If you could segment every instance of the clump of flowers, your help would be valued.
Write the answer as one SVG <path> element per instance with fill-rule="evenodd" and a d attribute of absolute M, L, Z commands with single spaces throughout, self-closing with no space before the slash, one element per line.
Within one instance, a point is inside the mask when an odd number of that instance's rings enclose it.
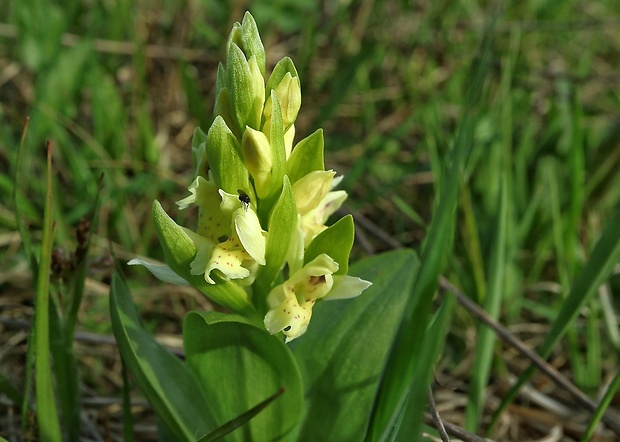
<path fill-rule="evenodd" d="M 198 127 L 191 142 L 195 177 L 189 188 L 190 195 L 177 203 L 181 210 L 193 205 L 198 207 L 198 222 L 194 230 L 179 226 L 171 219 L 156 200 L 153 205 L 153 219 L 166 257 L 166 266 L 155 266 L 140 260 L 132 260 L 130 264 L 142 264 L 162 280 L 192 285 L 216 302 L 252 320 L 261 321 L 270 334 L 284 333 L 287 343 L 306 332 L 315 302 L 356 297 L 371 284 L 367 281 L 347 275 L 349 256 L 354 236 L 354 225 L 350 214 L 328 227 L 326 221 L 341 205 L 347 196 L 345 191 L 333 189 L 340 181 L 335 172 L 324 168 L 324 141 L 321 129 L 295 143 L 295 121 L 301 106 L 301 92 L 299 76 L 291 59 L 286 57 L 277 63 L 265 83 L 265 52 L 254 18 L 247 12 L 242 22 L 234 25 L 227 42 L 226 64 L 219 64 L 216 85 L 215 119 L 206 134 Z"/>

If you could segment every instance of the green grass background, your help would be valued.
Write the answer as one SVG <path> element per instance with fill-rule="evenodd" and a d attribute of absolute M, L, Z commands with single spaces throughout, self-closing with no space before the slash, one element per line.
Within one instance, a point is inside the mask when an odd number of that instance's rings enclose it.
<path fill-rule="evenodd" d="M 54 170 L 56 246 L 71 250 L 75 247 L 75 226 L 91 209 L 103 173 L 100 210 L 91 255 L 93 269 L 107 257 L 110 245 L 121 260 L 139 254 L 162 259 L 149 216 L 152 199 L 159 199 L 181 224 L 191 224 L 192 212 L 175 213 L 173 202 L 185 196 L 191 175 L 190 140 L 196 125 L 206 130 L 211 123 L 217 62 L 222 60 L 229 29 L 248 9 L 254 15 L 266 48 L 268 71 L 284 54 L 293 58 L 302 79 L 302 108 L 296 125 L 298 141 L 321 126 L 325 129 L 326 166 L 346 175 L 342 185 L 351 195 L 345 206 L 360 222 L 354 258 L 402 246 L 421 250 L 441 187 L 449 182 L 444 165 L 449 164 L 459 123 L 475 114 L 472 139 L 456 212 L 454 249 L 447 259 L 446 277 L 537 349 L 604 229 L 620 205 L 620 2 L 615 0 L 437 1 L 353 0 L 336 2 L 175 0 L 55 1 L 6 1 L 0 3 L 0 198 L 0 315 L 29 319 L 26 301 L 35 292 L 22 289 L 28 261 L 20 250 L 12 196 L 20 134 L 26 116 L 31 117 L 21 167 L 26 176 L 19 203 L 35 245 L 41 242 L 46 187 L 44 150 L 47 139 L 52 143 Z M 620 339 L 616 316 L 620 279 L 616 274 L 585 304 L 551 357 L 555 365 L 591 396 L 599 395 L 617 370 Z M 438 371 L 466 373 L 491 371 L 491 382 L 528 367 L 459 309 L 453 317 Z M 157 331 L 177 332 L 184 311 L 202 305 L 200 299 L 169 295 L 141 271 L 126 271 L 146 310 L 147 324 Z M 480 46 L 487 21 L 497 10 L 499 18 L 492 38 L 490 66 L 479 105 L 471 109 L 466 98 L 473 84 L 468 73 Z M 87 289 L 80 328 L 109 334 L 106 300 Z M 89 386 L 104 389 L 103 366 L 87 374 Z M 473 391 L 486 385 L 486 375 L 469 385 L 470 374 L 454 375 Z M 479 411 L 469 409 L 467 427 L 476 431 Z M 105 286 L 108 271 L 105 267 L 90 278 Z M 8 362 L 0 371 L 13 372 Z"/>

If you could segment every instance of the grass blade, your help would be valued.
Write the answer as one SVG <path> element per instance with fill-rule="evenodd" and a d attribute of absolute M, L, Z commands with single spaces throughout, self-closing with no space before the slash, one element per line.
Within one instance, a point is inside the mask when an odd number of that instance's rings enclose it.
<path fill-rule="evenodd" d="M 200 438 L 197 442 L 211 442 L 219 439 L 230 433 L 244 424 L 254 417 L 285 392 L 285 388 L 283 386 L 274 394 L 252 408 L 221 426 L 212 432 Z"/>
<path fill-rule="evenodd" d="M 499 315 L 504 287 L 504 279 L 506 267 L 508 197 L 506 179 L 502 182 L 496 235 L 493 242 L 494 246 L 490 261 L 490 267 L 487 292 L 484 304 L 484 309 L 495 320 Z M 494 330 L 481 324 L 479 329 L 469 395 L 469 400 L 466 411 L 466 429 L 476 432 L 485 402 L 484 392 L 488 381 L 496 338 Z"/>
<path fill-rule="evenodd" d="M 539 353 L 542 358 L 547 358 L 575 319 L 581 309 L 609 276 L 620 259 L 620 212 L 617 212 L 609 222 L 593 251 L 591 257 L 575 281 L 568 297 L 564 302 L 559 313 L 540 348 Z M 511 388 L 494 414 L 488 433 L 492 431 L 500 416 L 509 404 L 515 399 L 521 388 L 531 378 L 536 368 L 531 365 L 521 376 L 516 384 Z"/>
<path fill-rule="evenodd" d="M 403 324 L 392 348 L 379 392 L 367 437 L 368 440 L 386 440 L 394 431 L 394 427 L 402 408 L 409 399 L 412 409 L 410 427 L 413 434 L 419 434 L 422 422 L 428 384 L 432 375 L 432 365 L 424 364 L 423 368 L 418 363 L 425 339 L 438 339 L 425 334 L 430 317 L 431 305 L 446 258 L 450 255 L 454 234 L 455 215 L 460 185 L 465 173 L 465 166 L 471 150 L 474 130 L 482 100 L 485 81 L 489 70 L 494 20 L 489 25 L 477 59 L 473 60 L 470 75 L 469 87 L 465 92 L 465 101 L 468 112 L 464 114 L 457 133 L 453 151 L 445 166 L 445 180 L 442 184 L 438 203 L 422 253 L 421 267 L 414 284 L 410 300 L 405 311 Z M 422 383 L 412 385 L 413 378 Z"/>
<path fill-rule="evenodd" d="M 586 429 L 580 441 L 585 442 L 592 440 L 593 434 L 604 415 L 606 410 L 609 406 L 614 397 L 620 388 L 620 372 L 618 372 L 610 384 Z"/>
<path fill-rule="evenodd" d="M 41 440 L 52 441 L 61 441 L 61 435 L 55 399 L 50 358 L 49 325 L 49 295 L 51 258 L 54 232 L 53 219 L 52 158 L 50 142 L 47 144 L 47 184 L 44 217 L 43 235 L 39 271 L 37 279 L 35 313 L 34 340 L 36 356 L 35 369 L 36 414 L 39 427 L 39 435 Z"/>

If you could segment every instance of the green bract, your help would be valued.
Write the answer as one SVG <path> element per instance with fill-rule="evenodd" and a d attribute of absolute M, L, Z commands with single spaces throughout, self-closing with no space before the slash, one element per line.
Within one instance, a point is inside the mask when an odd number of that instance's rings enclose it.
<path fill-rule="evenodd" d="M 206 133 L 196 128 L 192 142 L 192 156 L 194 163 L 194 180 L 189 188 L 190 195 L 177 203 L 180 209 L 198 206 L 198 218 L 194 229 L 178 226 L 156 201 L 153 207 L 153 220 L 168 266 L 156 266 L 137 260 L 132 262 L 143 264 L 157 276 L 169 282 L 186 282 L 200 290 L 214 301 L 247 318 L 256 324 L 259 316 L 269 334 L 284 333 L 288 342 L 301 336 L 308 328 L 315 303 L 328 299 L 341 299 L 357 296 L 371 284 L 359 278 L 347 276 L 349 256 L 354 236 L 354 225 L 350 214 L 328 228 L 326 221 L 341 205 L 347 196 L 346 192 L 332 189 L 340 180 L 334 171 L 324 169 L 323 151 L 324 145 L 323 134 L 320 129 L 294 146 L 295 122 L 301 106 L 301 90 L 299 76 L 292 60 L 288 56 L 279 61 L 265 84 L 265 52 L 253 17 L 247 12 L 242 23 L 234 25 L 227 43 L 226 65 L 219 64 L 216 85 L 215 119 Z"/>

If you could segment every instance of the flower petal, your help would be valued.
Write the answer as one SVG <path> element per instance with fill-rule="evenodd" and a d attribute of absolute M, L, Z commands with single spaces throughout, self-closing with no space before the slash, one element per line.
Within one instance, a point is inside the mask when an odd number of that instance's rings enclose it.
<path fill-rule="evenodd" d="M 359 296 L 363 290 L 369 287 L 373 283 L 361 279 L 357 277 L 337 275 L 333 277 L 334 283 L 331 291 L 324 299 L 329 300 L 346 299 Z"/>
<path fill-rule="evenodd" d="M 304 244 L 306 248 L 317 235 L 327 228 L 325 224 L 330 215 L 334 213 L 342 204 L 347 197 L 346 191 L 331 191 L 323 198 L 317 207 L 304 214 L 301 218 L 301 228 L 304 234 Z"/>
<path fill-rule="evenodd" d="M 242 265 L 244 261 L 251 260 L 250 256 L 243 248 L 238 238 L 235 235 L 228 240 L 215 246 L 208 261 L 205 271 L 205 279 L 211 283 L 215 283 L 210 276 L 211 271 L 218 270 L 222 272 L 225 277 L 232 279 L 241 279 L 250 276 L 250 271 Z"/>
<path fill-rule="evenodd" d="M 317 170 L 309 173 L 294 183 L 293 188 L 293 192 L 298 213 L 302 215 L 317 207 L 330 190 L 335 172 L 333 171 L 325 171 Z"/>
<path fill-rule="evenodd" d="M 129 265 L 142 265 L 157 278 L 161 281 L 177 285 L 183 286 L 187 286 L 190 284 L 166 265 L 159 265 L 148 262 L 138 258 L 134 258 L 127 263 Z"/>
<path fill-rule="evenodd" d="M 191 195 L 177 202 L 180 209 L 185 209 L 191 204 L 196 204 L 199 208 L 199 216 L 197 233 L 209 239 L 214 242 L 220 242 L 220 238 L 228 238 L 230 235 L 230 223 L 226 217 L 219 208 L 220 204 L 220 196 L 213 180 L 208 181 L 199 175 L 190 186 L 189 189 Z"/>
<path fill-rule="evenodd" d="M 236 232 L 243 247 L 255 261 L 262 265 L 266 264 L 265 258 L 266 242 L 256 213 L 252 210 L 238 209 L 233 216 L 234 223 Z"/>
<path fill-rule="evenodd" d="M 273 308 L 269 311 L 265 317 L 264 322 L 266 328 L 272 335 L 281 331 L 287 336 L 286 341 L 287 343 L 300 336 L 306 331 L 311 317 L 314 300 L 306 302 L 300 306 L 294 293 L 286 291 L 283 285 L 279 285 L 271 291 L 268 297 L 268 302 Z M 278 306 L 273 305 L 279 302 Z"/>
<path fill-rule="evenodd" d="M 332 258 L 325 254 L 321 254 L 312 261 L 308 263 L 300 270 L 294 273 L 285 283 L 285 285 L 291 287 L 296 296 L 305 301 L 313 300 L 325 297 L 332 289 L 333 283 L 333 278 L 332 274 L 338 270 L 339 266 Z"/>

